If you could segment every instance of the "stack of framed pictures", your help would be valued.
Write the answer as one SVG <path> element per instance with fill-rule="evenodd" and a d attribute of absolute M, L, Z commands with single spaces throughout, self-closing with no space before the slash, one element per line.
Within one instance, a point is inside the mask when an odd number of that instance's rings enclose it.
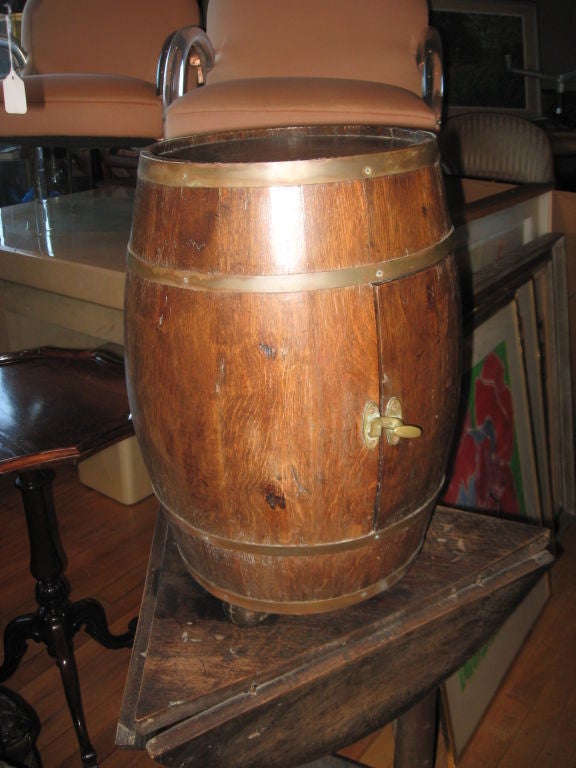
<path fill-rule="evenodd" d="M 460 426 L 442 503 L 555 529 L 564 510 L 575 511 L 574 466 L 574 443 L 569 328 L 564 237 L 550 233 L 510 253 L 472 275 L 469 295 L 464 297 L 465 317 L 464 371 Z M 449 748 L 456 763 L 479 721 L 548 598 L 549 584 L 545 576 L 511 615 L 496 636 L 444 684 L 442 694 Z"/>

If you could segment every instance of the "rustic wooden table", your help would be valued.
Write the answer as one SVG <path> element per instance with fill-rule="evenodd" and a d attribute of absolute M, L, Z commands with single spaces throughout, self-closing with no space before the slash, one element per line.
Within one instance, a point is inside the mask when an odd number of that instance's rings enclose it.
<path fill-rule="evenodd" d="M 547 550 L 549 534 L 540 527 L 437 507 L 419 559 L 401 582 L 376 598 L 338 612 L 319 615 L 276 617 L 257 627 L 241 628 L 226 621 L 219 602 L 199 588 L 185 570 L 164 517 L 160 514 L 152 551 L 142 609 L 117 734 L 118 745 L 144 749 L 162 765 L 210 768 L 276 768 L 300 765 L 342 748 L 399 716 L 395 766 L 431 766 L 433 739 L 423 727 L 433 714 L 434 691 L 494 632 L 554 559 Z M 414 740 L 414 733 L 424 734 L 424 740 Z"/>

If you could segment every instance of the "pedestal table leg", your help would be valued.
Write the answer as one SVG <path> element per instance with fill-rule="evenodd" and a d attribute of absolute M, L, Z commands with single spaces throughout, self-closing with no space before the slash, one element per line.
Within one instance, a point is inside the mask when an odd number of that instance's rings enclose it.
<path fill-rule="evenodd" d="M 46 470 L 35 470 L 19 474 L 16 482 L 21 491 L 26 517 L 30 546 L 30 572 L 36 580 L 36 599 L 39 606 L 34 620 L 29 622 L 28 635 L 22 638 L 44 643 L 50 655 L 55 659 L 60 672 L 64 690 L 79 744 L 83 766 L 94 768 L 97 764 L 96 753 L 88 737 L 72 640 L 74 630 L 70 621 L 72 605 L 69 599 L 70 589 L 64 574 L 66 560 L 60 540 L 54 508 L 52 488 L 53 472 Z"/>

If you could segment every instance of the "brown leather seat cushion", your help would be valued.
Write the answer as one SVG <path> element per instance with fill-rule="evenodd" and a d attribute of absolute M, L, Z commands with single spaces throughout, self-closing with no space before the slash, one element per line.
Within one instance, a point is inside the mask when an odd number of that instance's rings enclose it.
<path fill-rule="evenodd" d="M 257 78 L 216 83 L 190 91 L 170 105 L 165 116 L 164 135 L 169 138 L 207 131 L 308 124 L 380 124 L 436 130 L 435 113 L 414 92 L 383 83 L 327 78 Z"/>
<path fill-rule="evenodd" d="M 2 113 L 2 136 L 29 137 L 78 136 L 132 138 L 153 138 L 161 136 L 162 108 L 153 83 L 121 75 L 73 74 L 55 74 L 51 75 L 30 75 L 24 77 L 27 98 L 28 112 L 22 115 Z M 0 104 L 4 100 L 0 92 Z"/>

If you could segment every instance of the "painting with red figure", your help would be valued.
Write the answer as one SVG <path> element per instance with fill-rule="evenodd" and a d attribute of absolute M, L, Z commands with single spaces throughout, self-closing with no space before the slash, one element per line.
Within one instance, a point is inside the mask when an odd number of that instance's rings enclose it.
<path fill-rule="evenodd" d="M 471 372 L 468 404 L 449 479 L 443 498 L 444 503 L 455 505 L 459 507 L 493 512 L 507 516 L 522 516 L 526 513 L 523 490 L 523 484 L 515 424 L 513 399 L 507 362 L 506 343 L 502 342 L 475 365 Z"/>

